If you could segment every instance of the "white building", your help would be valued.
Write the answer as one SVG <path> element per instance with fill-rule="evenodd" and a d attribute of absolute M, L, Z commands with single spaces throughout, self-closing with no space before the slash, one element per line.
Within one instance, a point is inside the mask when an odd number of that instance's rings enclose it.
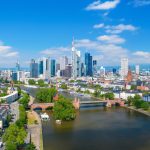
<path fill-rule="evenodd" d="M 121 76 L 123 79 L 127 76 L 128 72 L 128 58 L 121 58 L 121 70 L 120 74 L 121 72 Z"/>
<path fill-rule="evenodd" d="M 102 65 L 99 71 L 100 77 L 105 77 L 105 69 Z"/>
<path fill-rule="evenodd" d="M 60 70 L 65 70 L 66 66 L 67 64 L 68 66 L 68 57 L 67 56 L 63 56 L 61 57 L 60 58 Z"/>
<path fill-rule="evenodd" d="M 137 64 L 135 68 L 135 72 L 138 76 L 140 73 L 140 66 L 138 65 Z"/>
<path fill-rule="evenodd" d="M 77 50 L 74 45 L 74 40 L 72 43 L 72 60 L 71 58 L 72 66 L 72 77 L 75 78 L 82 76 L 81 75 L 81 55 L 80 51 Z"/>

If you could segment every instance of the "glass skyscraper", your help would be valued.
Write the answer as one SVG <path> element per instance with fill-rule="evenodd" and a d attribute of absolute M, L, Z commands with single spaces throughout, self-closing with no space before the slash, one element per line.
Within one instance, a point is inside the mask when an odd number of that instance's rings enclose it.
<path fill-rule="evenodd" d="M 92 55 L 91 57 L 90 53 L 85 53 L 85 60 L 86 72 L 86 76 L 92 76 L 93 74 L 93 72 L 92 65 L 93 67 L 92 62 Z"/>
<path fill-rule="evenodd" d="M 35 63 L 37 62 L 33 59 L 32 58 L 30 65 L 30 77 L 33 78 L 38 78 L 38 63 Z"/>
<path fill-rule="evenodd" d="M 51 72 L 51 77 L 54 77 L 56 74 L 56 61 L 57 60 L 53 59 L 51 61 L 51 68 L 50 66 Z"/>

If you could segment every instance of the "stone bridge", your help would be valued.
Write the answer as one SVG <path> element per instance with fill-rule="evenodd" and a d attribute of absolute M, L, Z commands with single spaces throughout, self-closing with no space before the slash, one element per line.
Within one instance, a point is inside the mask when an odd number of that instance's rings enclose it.
<path fill-rule="evenodd" d="M 87 106 L 91 105 L 92 104 L 96 104 L 94 105 L 98 104 L 102 104 L 107 107 L 111 107 L 113 105 L 118 105 L 122 107 L 124 106 L 124 101 L 120 100 L 111 100 L 97 101 L 80 101 L 79 99 L 75 98 L 73 102 L 72 102 L 74 107 L 76 108 L 74 109 L 80 109 L 80 108 L 82 105 Z M 36 103 L 31 105 L 31 110 L 38 109 L 42 109 L 44 111 L 49 108 L 52 108 L 54 105 L 54 103 Z"/>

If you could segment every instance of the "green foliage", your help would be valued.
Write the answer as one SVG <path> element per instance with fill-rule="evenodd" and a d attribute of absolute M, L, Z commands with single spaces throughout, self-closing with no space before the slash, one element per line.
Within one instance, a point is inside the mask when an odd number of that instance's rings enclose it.
<path fill-rule="evenodd" d="M 53 98 L 56 94 L 57 92 L 55 88 L 41 88 L 43 89 L 39 89 L 36 95 L 36 100 L 37 98 L 38 102 L 42 103 L 46 103 L 53 102 Z"/>
<path fill-rule="evenodd" d="M 25 124 L 27 124 L 27 115 L 25 109 L 21 104 L 19 107 L 19 120 L 16 121 L 17 126 L 22 127 L 24 127 Z"/>
<path fill-rule="evenodd" d="M 131 106 L 133 102 L 133 100 L 134 100 L 132 96 L 130 96 L 127 98 L 127 102 L 128 106 Z"/>
<path fill-rule="evenodd" d="M 9 150 L 16 150 L 19 146 L 24 144 L 24 139 L 26 138 L 27 134 L 24 128 L 19 128 L 16 124 L 12 124 L 8 127 L 10 128 L 7 128 L 2 138 L 3 138 L 3 142 L 6 142 L 6 148 L 4 149 Z"/>
<path fill-rule="evenodd" d="M 105 99 L 114 100 L 114 96 L 115 98 L 114 93 L 108 92 L 109 93 L 105 93 Z"/>
<path fill-rule="evenodd" d="M 28 85 L 35 85 L 36 83 L 33 79 L 29 79 L 28 83 L 30 84 Z"/>
<path fill-rule="evenodd" d="M 148 102 L 144 102 L 141 104 L 141 108 L 145 109 L 143 110 L 148 110 L 150 106 Z"/>
<path fill-rule="evenodd" d="M 45 85 L 44 80 L 40 79 L 39 81 L 38 79 L 38 84 L 40 87 L 44 87 Z"/>
<path fill-rule="evenodd" d="M 137 88 L 137 86 L 135 85 L 131 85 L 131 90 L 136 90 Z"/>
<path fill-rule="evenodd" d="M 71 100 L 65 98 L 61 96 L 59 100 L 56 102 L 55 102 L 53 110 L 54 111 L 53 114 L 56 120 L 58 119 L 61 120 L 65 120 L 69 121 L 70 120 L 74 120 L 76 116 L 75 111 L 75 109 L 71 101 Z"/>
<path fill-rule="evenodd" d="M 26 150 L 36 150 L 36 148 L 34 144 L 32 143 L 31 143 L 27 145 L 25 149 Z"/>
<path fill-rule="evenodd" d="M 29 95 L 25 93 L 22 93 L 23 97 L 19 100 L 19 103 L 23 105 L 25 109 L 28 108 L 28 104 L 30 100 L 29 97 Z"/>
<path fill-rule="evenodd" d="M 63 83 L 61 86 L 62 89 L 67 89 L 67 87 L 68 89 L 67 84 Z"/>

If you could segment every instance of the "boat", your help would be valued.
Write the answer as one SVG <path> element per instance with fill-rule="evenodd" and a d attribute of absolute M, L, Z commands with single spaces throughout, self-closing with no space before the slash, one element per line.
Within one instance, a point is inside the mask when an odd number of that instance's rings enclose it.
<path fill-rule="evenodd" d="M 56 120 L 56 124 L 57 124 L 61 125 L 62 121 L 60 120 Z"/>
<path fill-rule="evenodd" d="M 46 113 L 42 113 L 44 114 L 40 114 L 41 119 L 42 121 L 46 121 L 50 120 L 49 115 Z"/>

